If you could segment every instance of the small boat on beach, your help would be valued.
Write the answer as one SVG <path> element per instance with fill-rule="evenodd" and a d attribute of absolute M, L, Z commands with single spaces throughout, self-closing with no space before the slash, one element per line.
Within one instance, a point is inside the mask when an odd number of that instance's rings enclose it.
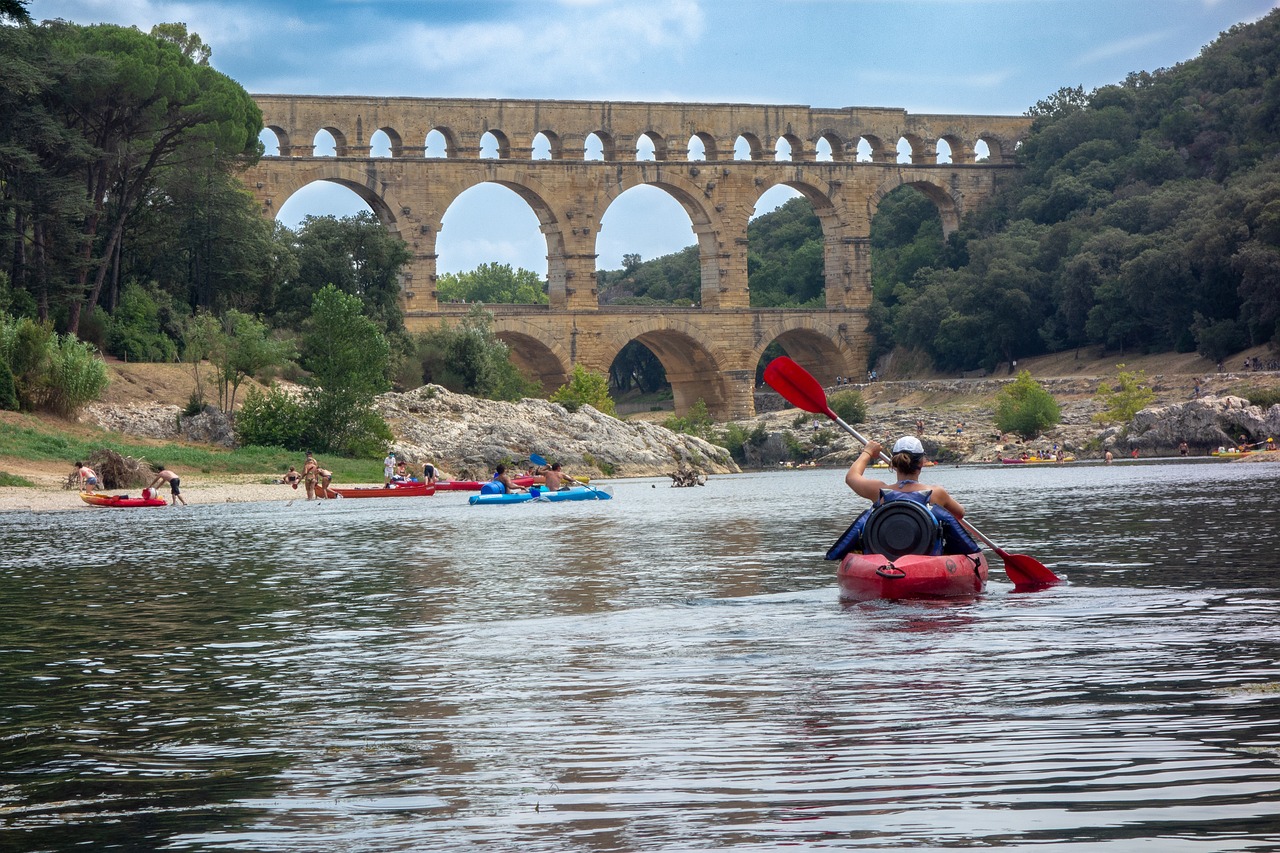
<path fill-rule="evenodd" d="M 1057 464 L 1075 461 L 1075 457 L 1070 455 L 1066 455 L 1059 459 L 1053 456 L 1047 457 L 1033 456 L 1025 457 L 1001 458 L 1002 464 Z"/>
<path fill-rule="evenodd" d="M 166 506 L 167 502 L 161 498 L 150 496 L 135 497 L 128 495 L 112 495 L 97 493 L 88 493 L 82 492 L 78 495 L 86 504 L 103 507 L 147 507 Z"/>
<path fill-rule="evenodd" d="M 969 555 L 957 554 L 930 555 L 908 554 L 893 558 L 877 554 L 849 553 L 841 562 L 837 574 L 841 598 L 856 601 L 880 599 L 938 599 L 974 596 L 983 593 L 988 576 L 988 563 L 984 552 Z"/>
<path fill-rule="evenodd" d="M 397 498 L 430 496 L 435 494 L 438 486 L 429 484 L 411 482 L 409 483 L 395 483 L 384 486 L 358 487 L 337 488 L 330 486 L 328 492 L 342 498 Z"/>

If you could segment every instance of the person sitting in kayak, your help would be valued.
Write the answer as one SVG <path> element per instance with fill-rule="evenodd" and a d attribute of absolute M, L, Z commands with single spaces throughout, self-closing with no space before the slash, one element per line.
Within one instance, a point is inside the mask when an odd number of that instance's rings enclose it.
<path fill-rule="evenodd" d="M 506 472 L 506 466 L 500 463 L 496 468 L 492 479 L 481 488 L 481 494 L 509 494 L 524 490 L 512 482 L 510 477 Z"/>
<path fill-rule="evenodd" d="M 557 462 L 542 471 L 544 478 L 546 489 L 550 491 L 568 490 L 571 486 L 565 483 L 566 476 L 562 471 L 561 463 Z"/>
<path fill-rule="evenodd" d="M 865 470 L 881 453 L 882 445 L 872 439 L 852 464 L 846 475 L 846 484 L 857 494 L 873 502 L 872 508 L 862 513 L 829 551 L 826 558 L 830 560 L 841 559 L 846 553 L 863 550 L 862 534 L 871 515 L 877 508 L 896 500 L 906 500 L 924 505 L 937 522 L 938 539 L 935 543 L 936 553 L 972 554 L 980 551 L 979 547 L 960 524 L 966 510 L 943 487 L 923 485 L 919 479 L 925 460 L 924 447 L 915 436 L 904 436 L 894 443 L 890 465 L 898 478 L 896 482 L 888 485 L 878 479 L 865 476 Z"/>

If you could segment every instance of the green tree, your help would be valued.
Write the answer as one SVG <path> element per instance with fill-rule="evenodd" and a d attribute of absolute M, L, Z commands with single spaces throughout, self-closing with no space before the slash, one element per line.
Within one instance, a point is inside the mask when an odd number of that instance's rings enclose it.
<path fill-rule="evenodd" d="M 616 416 L 615 404 L 608 394 L 608 380 L 606 376 L 589 371 L 580 364 L 575 364 L 567 383 L 556 390 L 549 399 L 564 406 L 569 412 L 575 412 L 583 405 L 591 405 L 599 411 L 610 416 Z"/>
<path fill-rule="evenodd" d="M 1127 371 L 1124 364 L 1117 365 L 1118 374 L 1114 385 L 1105 381 L 1100 384 L 1095 396 L 1096 400 L 1102 405 L 1103 410 L 1093 416 L 1095 420 L 1102 423 L 1127 423 L 1156 397 L 1154 391 L 1145 384 L 1146 379 L 1145 372 L 1140 370 L 1136 372 Z"/>
<path fill-rule="evenodd" d="M 329 285 L 359 298 L 363 313 L 374 320 L 383 333 L 398 331 L 403 328 L 403 319 L 399 304 L 401 271 L 410 258 L 410 252 L 403 240 L 388 231 L 372 213 L 366 211 L 347 217 L 307 216 L 295 236 L 293 249 L 297 258 L 297 270 L 294 278 L 282 283 L 276 309 L 282 324 L 295 328 L 312 309 L 314 295 Z"/>
<path fill-rule="evenodd" d="M 222 333 L 213 339 L 210 358 L 217 369 L 219 404 L 226 413 L 235 411 L 235 398 L 239 388 L 245 380 L 270 368 L 282 365 L 295 356 L 294 346 L 289 342 L 273 338 L 265 324 L 253 317 L 233 309 L 227 312 L 222 319 Z"/>
<path fill-rule="evenodd" d="M 1029 371 L 1024 370 L 1019 372 L 1014 381 L 1008 384 L 999 392 L 995 409 L 995 423 L 1002 432 L 1014 432 L 1026 438 L 1033 437 L 1059 424 L 1061 416 L 1060 407 L 1052 395 L 1033 379 Z"/>
<path fill-rule="evenodd" d="M 154 287 L 149 288 L 132 281 L 122 291 L 119 304 L 107 325 L 107 352 L 126 361 L 171 362 L 176 358 L 177 349 L 174 339 L 165 334 L 161 324 L 161 312 L 169 313 L 169 297 Z"/>
<path fill-rule="evenodd" d="M 312 312 L 302 337 L 302 362 L 311 373 L 307 402 L 312 409 L 311 422 L 316 449 L 337 451 L 357 456 L 378 455 L 391 439 L 389 429 L 372 409 L 373 398 L 388 389 L 389 346 L 377 324 L 363 313 L 363 305 L 359 297 L 344 292 L 329 284 L 314 295 Z"/>
<path fill-rule="evenodd" d="M 438 299 L 443 302 L 474 302 L 486 304 L 548 304 L 549 300 L 545 284 L 537 273 L 522 268 L 514 269 L 508 264 L 484 263 L 472 271 L 455 274 L 445 273 L 438 277 L 437 285 Z"/>
<path fill-rule="evenodd" d="M 492 332 L 493 316 L 477 303 L 457 327 L 449 327 L 442 319 L 440 327 L 416 337 L 414 359 L 421 367 L 420 382 L 438 384 L 452 391 L 491 399 L 512 401 L 536 395 L 539 386 L 522 375 L 511 361 L 509 348 Z"/>
<path fill-rule="evenodd" d="M 868 411 L 867 404 L 861 393 L 856 390 L 846 390 L 833 393 L 830 398 L 829 404 L 832 410 L 848 424 L 859 424 L 866 420 Z"/>
<path fill-rule="evenodd" d="M 692 435 L 709 440 L 713 434 L 714 424 L 704 399 L 698 398 L 683 416 L 673 416 L 666 419 L 663 424 L 666 428 L 676 432 Z"/>
<path fill-rule="evenodd" d="M 176 43 L 128 28 L 105 24 L 84 26 L 57 21 L 43 23 L 48 62 L 46 87 L 40 96 L 45 113 L 76 143 L 53 152 L 39 152 L 50 172 L 78 176 L 85 190 L 83 215 L 73 246 L 80 262 L 73 272 L 67 326 L 74 333 L 78 328 L 81 313 L 96 304 L 130 217 L 148 197 L 160 172 L 178 165 L 192 144 L 215 148 L 239 162 L 253 162 L 262 150 L 257 138 L 262 126 L 260 109 L 242 87 L 207 65 L 197 65 Z"/>

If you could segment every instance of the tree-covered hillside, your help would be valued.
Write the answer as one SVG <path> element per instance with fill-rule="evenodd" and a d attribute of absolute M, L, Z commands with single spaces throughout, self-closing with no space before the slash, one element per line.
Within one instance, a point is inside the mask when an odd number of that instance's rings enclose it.
<path fill-rule="evenodd" d="M 1087 95 L 1079 89 L 1062 89 L 1028 111 L 1037 118 L 1018 155 L 1025 170 L 977 215 L 967 218 L 951 241 L 945 263 L 920 270 L 891 294 L 877 291 L 876 332 L 889 344 L 923 347 L 942 368 L 966 369 L 1028 355 L 1092 344 L 1120 351 L 1198 351 L 1212 358 L 1277 338 L 1280 298 L 1280 73 L 1280 11 L 1256 23 L 1233 28 L 1191 61 L 1169 69 L 1139 73 Z"/>

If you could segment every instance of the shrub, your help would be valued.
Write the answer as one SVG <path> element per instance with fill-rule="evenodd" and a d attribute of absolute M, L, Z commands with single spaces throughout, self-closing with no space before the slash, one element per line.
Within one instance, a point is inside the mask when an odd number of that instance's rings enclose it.
<path fill-rule="evenodd" d="M 564 406 L 569 412 L 575 412 L 584 404 L 592 406 L 603 413 L 612 416 L 616 416 L 616 409 L 613 401 L 608 393 L 608 380 L 607 376 L 586 370 L 581 364 L 575 364 L 568 382 L 553 393 L 549 399 Z"/>
<path fill-rule="evenodd" d="M 711 434 L 713 423 L 704 400 L 699 398 L 689 409 L 684 416 L 673 416 L 665 420 L 663 425 L 673 431 L 708 439 Z"/>
<path fill-rule="evenodd" d="M 1250 404 L 1266 409 L 1280 403 L 1280 388 L 1247 388 L 1236 393 L 1246 398 Z"/>
<path fill-rule="evenodd" d="M 145 288 L 131 281 L 122 289 L 118 305 L 106 324 L 106 351 L 127 361 L 170 362 L 176 360 L 177 348 L 174 340 L 163 332 L 161 326 L 161 312 L 168 309 L 168 296 L 155 289 Z"/>
<path fill-rule="evenodd" d="M 54 336 L 50 346 L 45 406 L 50 410 L 62 416 L 72 416 L 90 401 L 98 399 L 109 383 L 108 370 L 92 345 L 81 342 L 72 335 Z"/>
<path fill-rule="evenodd" d="M 295 398 L 273 385 L 270 390 L 264 393 L 254 388 L 250 389 L 241 408 L 235 417 L 235 433 L 239 444 L 283 448 L 294 451 L 301 451 L 310 448 L 308 443 L 311 430 L 311 411 Z"/>
<path fill-rule="evenodd" d="M 840 417 L 849 424 L 857 424 L 866 421 L 868 408 L 866 402 L 858 390 L 846 390 L 833 393 L 829 399 L 830 408 Z"/>
<path fill-rule="evenodd" d="M 1125 364 L 1119 364 L 1116 386 L 1106 381 L 1100 384 L 1096 396 L 1104 409 L 1094 416 L 1094 420 L 1103 423 L 1127 423 L 1140 411 L 1154 399 L 1155 392 L 1145 384 L 1145 371 L 1130 372 L 1125 370 Z"/>
<path fill-rule="evenodd" d="M 0 410 L 17 410 L 19 406 L 12 372 L 6 360 L 0 357 Z"/>
<path fill-rule="evenodd" d="M 999 392 L 995 409 L 995 423 L 1002 432 L 1014 432 L 1028 439 L 1059 423 L 1061 416 L 1060 408 L 1052 396 L 1032 378 L 1029 371 L 1019 371 L 1015 380 Z"/>

